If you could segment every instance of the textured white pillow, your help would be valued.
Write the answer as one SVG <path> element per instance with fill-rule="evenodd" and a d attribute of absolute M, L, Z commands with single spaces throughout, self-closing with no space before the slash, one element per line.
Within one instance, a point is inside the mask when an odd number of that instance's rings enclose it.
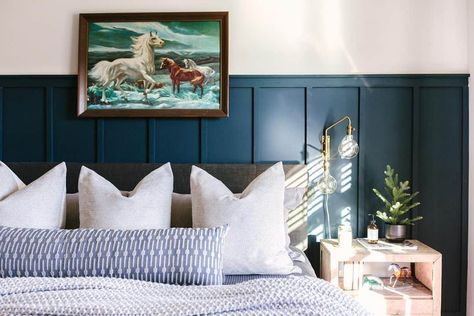
<path fill-rule="evenodd" d="M 168 163 L 153 171 L 141 180 L 131 192 L 123 193 L 107 180 L 93 171 L 83 166 L 80 173 L 78 186 L 79 190 L 79 201 L 80 223 L 80 228 L 126 229 L 161 229 L 170 227 L 171 207 L 171 200 L 173 188 L 173 176 L 171 167 Z"/>
<path fill-rule="evenodd" d="M 67 169 L 64 162 L 56 166 L 39 178 L 27 186 L 14 174 L 12 170 L 2 162 L 0 162 L 0 226 L 5 226 L 23 228 L 32 228 L 55 229 L 64 227 L 65 222 L 66 192 L 66 177 Z"/>
<path fill-rule="evenodd" d="M 287 249 L 286 242 L 284 207 L 285 175 L 281 161 L 271 167 L 252 181 L 238 198 L 220 181 L 196 166 L 192 166 L 191 177 L 193 227 L 213 227 L 228 224 L 230 227 L 224 248 L 224 274 L 289 274 L 295 270 Z"/>

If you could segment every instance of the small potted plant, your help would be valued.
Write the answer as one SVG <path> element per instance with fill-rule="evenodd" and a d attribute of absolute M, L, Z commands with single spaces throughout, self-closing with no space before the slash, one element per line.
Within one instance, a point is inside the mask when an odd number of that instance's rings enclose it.
<path fill-rule="evenodd" d="M 385 176 L 385 186 L 384 188 L 387 194 L 387 198 L 374 188 L 373 191 L 376 195 L 384 204 L 384 209 L 376 211 L 376 216 L 385 222 L 385 236 L 388 241 L 395 242 L 402 242 L 406 239 L 407 229 L 407 225 L 414 225 L 414 222 L 421 220 L 424 217 L 418 216 L 413 218 L 409 218 L 408 213 L 420 204 L 419 202 L 413 202 L 413 200 L 420 192 L 410 193 L 409 181 L 399 182 L 398 175 L 388 164 L 384 172 Z"/>

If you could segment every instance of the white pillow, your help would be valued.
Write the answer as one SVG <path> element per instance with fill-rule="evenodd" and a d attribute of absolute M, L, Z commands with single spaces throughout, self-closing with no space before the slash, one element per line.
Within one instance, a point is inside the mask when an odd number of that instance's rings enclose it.
<path fill-rule="evenodd" d="M 0 162 L 0 226 L 5 226 L 23 228 L 55 229 L 64 227 L 65 222 L 66 200 L 66 178 L 67 168 L 64 162 L 56 166 L 39 178 L 26 186 L 14 173 L 11 169 L 2 162 Z"/>
<path fill-rule="evenodd" d="M 191 194 L 182 194 L 173 192 L 172 197 L 172 204 L 171 227 L 192 227 L 192 203 Z M 287 244 L 290 245 L 290 238 L 288 234 L 288 223 L 289 211 L 297 207 L 303 201 L 303 197 L 305 192 L 305 188 L 297 187 L 285 188 L 284 201 L 285 230 L 287 233 Z M 242 193 L 234 193 L 235 197 L 239 198 Z"/>
<path fill-rule="evenodd" d="M 107 180 L 93 171 L 83 166 L 80 173 L 78 186 L 79 192 L 79 202 L 80 224 L 80 228 L 125 229 L 161 229 L 170 227 L 171 209 L 171 200 L 173 188 L 173 176 L 170 164 L 168 163 L 153 171 L 141 180 L 131 192 L 123 193 Z"/>
<path fill-rule="evenodd" d="M 223 183 L 198 167 L 193 166 L 191 173 L 191 184 L 193 227 L 213 227 L 228 224 L 230 227 L 224 248 L 224 274 L 289 274 L 296 270 L 288 253 L 286 242 L 284 207 L 285 175 L 281 161 L 271 167 L 252 181 L 239 197 L 235 196 Z"/>

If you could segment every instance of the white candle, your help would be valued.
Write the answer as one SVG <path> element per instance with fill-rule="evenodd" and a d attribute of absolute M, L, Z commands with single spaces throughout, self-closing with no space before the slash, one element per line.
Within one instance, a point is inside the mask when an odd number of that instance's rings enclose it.
<path fill-rule="evenodd" d="M 350 225 L 340 225 L 338 228 L 338 239 L 339 247 L 344 248 L 351 248 L 352 246 L 352 230 Z"/>

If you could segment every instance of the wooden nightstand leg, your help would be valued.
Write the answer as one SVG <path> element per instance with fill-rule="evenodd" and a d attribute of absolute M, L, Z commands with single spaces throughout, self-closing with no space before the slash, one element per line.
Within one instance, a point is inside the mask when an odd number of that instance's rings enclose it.
<path fill-rule="evenodd" d="M 441 308 L 442 274 L 442 258 L 440 258 L 434 262 L 433 263 L 433 286 L 432 290 L 433 300 L 433 315 L 441 315 Z"/>
<path fill-rule="evenodd" d="M 358 284 L 357 285 L 357 289 L 360 290 L 362 289 L 363 281 L 363 276 L 364 267 L 363 262 L 357 262 L 358 269 L 357 274 L 358 279 L 357 280 Z"/>
<path fill-rule="evenodd" d="M 331 258 L 330 254 L 325 248 L 321 247 L 320 256 L 320 277 L 325 280 L 333 284 L 338 287 L 339 287 L 339 283 L 338 276 L 339 276 L 338 269 L 338 262 L 335 260 L 331 260 Z"/>
<path fill-rule="evenodd" d="M 353 262 L 343 262 L 343 267 L 342 271 L 343 275 L 343 286 L 342 286 L 344 290 L 353 290 L 354 288 L 354 266 Z"/>

